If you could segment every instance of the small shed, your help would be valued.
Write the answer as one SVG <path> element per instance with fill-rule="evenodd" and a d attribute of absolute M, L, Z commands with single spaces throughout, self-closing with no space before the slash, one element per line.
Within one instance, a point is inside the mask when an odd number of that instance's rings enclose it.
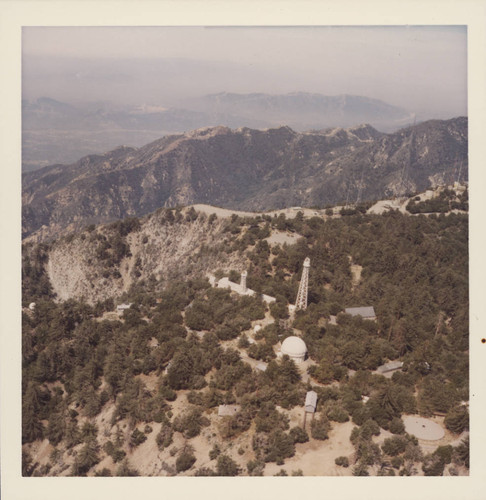
<path fill-rule="evenodd" d="M 259 371 L 265 372 L 267 369 L 267 363 L 261 362 L 256 365 L 256 369 L 261 370 Z"/>
<path fill-rule="evenodd" d="M 403 362 L 399 361 L 391 361 L 393 362 L 386 363 L 378 367 L 376 371 L 379 373 L 386 373 L 400 369 L 403 367 Z"/>
<path fill-rule="evenodd" d="M 306 393 L 305 404 L 305 412 L 308 413 L 313 413 L 316 411 L 317 401 L 317 393 L 314 391 L 309 391 Z"/>
<path fill-rule="evenodd" d="M 356 307 L 346 308 L 345 311 L 346 314 L 350 314 L 352 316 L 360 316 L 364 319 L 374 320 L 376 319 L 376 315 L 373 306 L 365 306 L 363 307 Z"/>
<path fill-rule="evenodd" d="M 234 416 L 240 409 L 240 405 L 219 405 L 218 410 L 218 416 L 222 417 L 223 416 Z"/>

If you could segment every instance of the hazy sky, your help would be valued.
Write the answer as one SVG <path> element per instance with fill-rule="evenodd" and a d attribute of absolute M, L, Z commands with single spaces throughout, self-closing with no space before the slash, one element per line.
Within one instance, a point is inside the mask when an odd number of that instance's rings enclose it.
<path fill-rule="evenodd" d="M 321 27 L 93 27 L 36 27 L 23 28 L 23 97 L 29 99 L 46 96 L 61 100 L 110 100 L 121 103 L 173 105 L 176 100 L 216 92 L 251 92 L 286 93 L 296 91 L 316 92 L 328 95 L 353 94 L 377 98 L 417 113 L 446 118 L 466 114 L 467 92 L 467 27 L 458 26 L 418 27 Z"/>

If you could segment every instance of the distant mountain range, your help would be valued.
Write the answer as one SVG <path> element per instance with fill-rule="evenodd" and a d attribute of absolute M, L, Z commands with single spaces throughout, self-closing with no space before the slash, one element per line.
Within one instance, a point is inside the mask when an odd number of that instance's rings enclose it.
<path fill-rule="evenodd" d="M 328 96 L 298 92 L 284 95 L 219 93 L 185 101 L 173 107 L 145 106 L 120 107 L 107 103 L 89 103 L 74 105 L 43 97 L 32 102 L 23 100 L 22 107 L 23 139 L 23 170 L 27 171 L 51 164 L 72 162 L 84 155 L 103 152 L 123 144 L 137 147 L 168 134 L 179 133 L 207 126 L 226 126 L 232 128 L 246 127 L 262 129 L 285 125 L 299 131 L 332 127 L 348 127 L 367 122 L 378 130 L 390 132 L 413 122 L 413 116 L 410 112 L 375 99 L 359 96 Z"/>
<path fill-rule="evenodd" d="M 167 136 L 140 148 L 121 147 L 101 155 L 90 155 L 71 165 L 54 165 L 23 175 L 23 236 L 54 237 L 66 230 L 75 230 L 91 223 L 105 222 L 133 215 L 143 215 L 162 207 L 203 203 L 234 209 L 256 211 L 296 206 L 320 206 L 342 202 L 354 203 L 424 190 L 429 187 L 467 179 L 468 149 L 467 118 L 462 117 L 444 121 L 438 120 L 429 121 L 388 134 L 379 132 L 369 125 L 299 133 L 286 126 L 263 131 L 246 128 L 209 127 L 182 134 Z"/>

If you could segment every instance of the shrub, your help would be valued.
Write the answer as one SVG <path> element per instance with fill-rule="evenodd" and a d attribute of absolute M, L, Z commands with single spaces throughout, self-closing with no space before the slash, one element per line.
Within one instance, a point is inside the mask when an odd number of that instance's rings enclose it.
<path fill-rule="evenodd" d="M 404 452 L 407 446 L 407 439 L 401 436 L 393 436 L 393 437 L 385 439 L 384 444 L 383 442 L 382 448 L 383 452 L 390 456 L 395 456 L 400 454 Z"/>
<path fill-rule="evenodd" d="M 140 475 L 138 471 L 136 469 L 132 469 L 129 464 L 128 459 L 125 458 L 117 469 L 116 474 L 116 476 L 123 477 L 133 477 L 138 476 Z"/>
<path fill-rule="evenodd" d="M 130 441 L 129 443 L 131 447 L 135 447 L 143 443 L 147 438 L 145 434 L 141 431 L 137 429 L 135 429 L 132 433 L 130 437 Z"/>
<path fill-rule="evenodd" d="M 88 472 L 90 468 L 97 464 L 99 461 L 99 457 L 98 452 L 99 446 L 95 440 L 90 440 L 79 452 L 72 467 L 72 476 L 84 476 Z"/>
<path fill-rule="evenodd" d="M 104 446 L 103 448 L 106 453 L 111 456 L 114 462 L 115 463 L 116 463 L 122 460 L 126 455 L 125 451 L 115 447 L 115 446 L 111 441 L 107 441 Z"/>
<path fill-rule="evenodd" d="M 428 455 L 424 460 L 422 467 L 425 476 L 442 476 L 444 469 L 445 465 L 443 460 L 439 456 L 435 455 Z"/>
<path fill-rule="evenodd" d="M 349 462 L 348 458 L 344 456 L 340 456 L 335 459 L 335 464 L 339 466 L 345 467 L 345 468 L 349 467 Z"/>
<path fill-rule="evenodd" d="M 172 443 L 173 435 L 173 431 L 170 425 L 163 425 L 161 428 L 160 432 L 157 434 L 156 438 L 156 442 L 160 450 L 161 450 L 167 447 Z"/>
<path fill-rule="evenodd" d="M 304 443 L 309 441 L 309 437 L 307 433 L 303 428 L 296 426 L 292 428 L 291 428 L 289 432 L 289 435 L 292 439 L 294 443 Z"/>
<path fill-rule="evenodd" d="M 453 453 L 453 459 L 455 464 L 463 465 L 469 469 L 469 437 L 465 437 L 458 446 L 454 448 Z"/>
<path fill-rule="evenodd" d="M 328 439 L 328 433 L 331 427 L 327 418 L 321 417 L 312 421 L 311 426 L 311 435 L 314 439 L 323 440 Z"/>
<path fill-rule="evenodd" d="M 369 476 L 368 467 L 365 463 L 361 462 L 358 462 L 353 469 L 352 474 L 353 472 L 353 476 Z"/>
<path fill-rule="evenodd" d="M 380 429 L 379 425 L 373 420 L 369 419 L 365 421 L 361 427 L 360 431 L 360 435 L 363 439 L 367 440 L 371 438 L 371 436 L 376 436 L 380 435 Z"/>
<path fill-rule="evenodd" d="M 337 422 L 342 423 L 349 421 L 349 417 L 348 413 L 342 408 L 337 406 L 331 409 L 327 414 L 327 416 L 329 420 Z"/>
<path fill-rule="evenodd" d="M 405 427 L 403 422 L 400 418 L 397 417 L 393 418 L 389 425 L 389 431 L 393 434 L 403 434 L 405 431 Z"/>
<path fill-rule="evenodd" d="M 216 468 L 216 472 L 218 476 L 237 476 L 239 473 L 239 467 L 233 459 L 226 455 L 219 455 Z"/>
<path fill-rule="evenodd" d="M 446 464 L 450 464 L 452 460 L 453 451 L 453 447 L 450 445 L 446 445 L 448 446 L 440 446 L 434 451 L 433 455 L 436 456 Z"/>
<path fill-rule="evenodd" d="M 448 411 L 444 421 L 445 427 L 452 432 L 458 434 L 465 430 L 469 428 L 469 413 L 466 407 L 462 406 L 457 406 L 452 408 Z"/>
<path fill-rule="evenodd" d="M 195 456 L 190 452 L 186 451 L 183 451 L 179 456 L 176 461 L 176 468 L 177 472 L 182 472 L 187 470 L 190 469 L 195 462 L 196 460 Z"/>
<path fill-rule="evenodd" d="M 219 456 L 221 452 L 221 450 L 218 444 L 216 442 L 213 446 L 213 447 L 209 452 L 209 456 L 210 460 L 213 460 Z"/>
<path fill-rule="evenodd" d="M 173 427 L 175 431 L 182 433 L 184 437 L 188 439 L 196 436 L 200 433 L 201 427 L 207 423 L 207 419 L 202 416 L 202 410 L 199 408 L 193 408 L 185 413 L 177 416 L 174 420 Z"/>

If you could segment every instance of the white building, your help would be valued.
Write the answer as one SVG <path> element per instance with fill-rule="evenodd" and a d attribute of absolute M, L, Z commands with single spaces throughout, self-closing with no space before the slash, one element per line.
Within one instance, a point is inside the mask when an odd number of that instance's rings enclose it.
<path fill-rule="evenodd" d="M 286 338 L 283 342 L 281 346 L 280 355 L 287 355 L 298 364 L 304 361 L 307 353 L 307 349 L 304 341 L 299 337 L 295 336 L 291 336 Z"/>
<path fill-rule="evenodd" d="M 246 271 L 243 271 L 240 283 L 236 283 L 231 281 L 226 277 L 221 278 L 219 281 L 209 278 L 210 283 L 214 286 L 216 286 L 219 288 L 228 288 L 232 291 L 241 295 L 245 295 L 252 296 L 256 295 L 256 291 L 247 288 L 246 281 L 247 275 Z M 275 298 L 264 294 L 260 295 L 265 303 L 273 303 L 277 300 Z"/>

